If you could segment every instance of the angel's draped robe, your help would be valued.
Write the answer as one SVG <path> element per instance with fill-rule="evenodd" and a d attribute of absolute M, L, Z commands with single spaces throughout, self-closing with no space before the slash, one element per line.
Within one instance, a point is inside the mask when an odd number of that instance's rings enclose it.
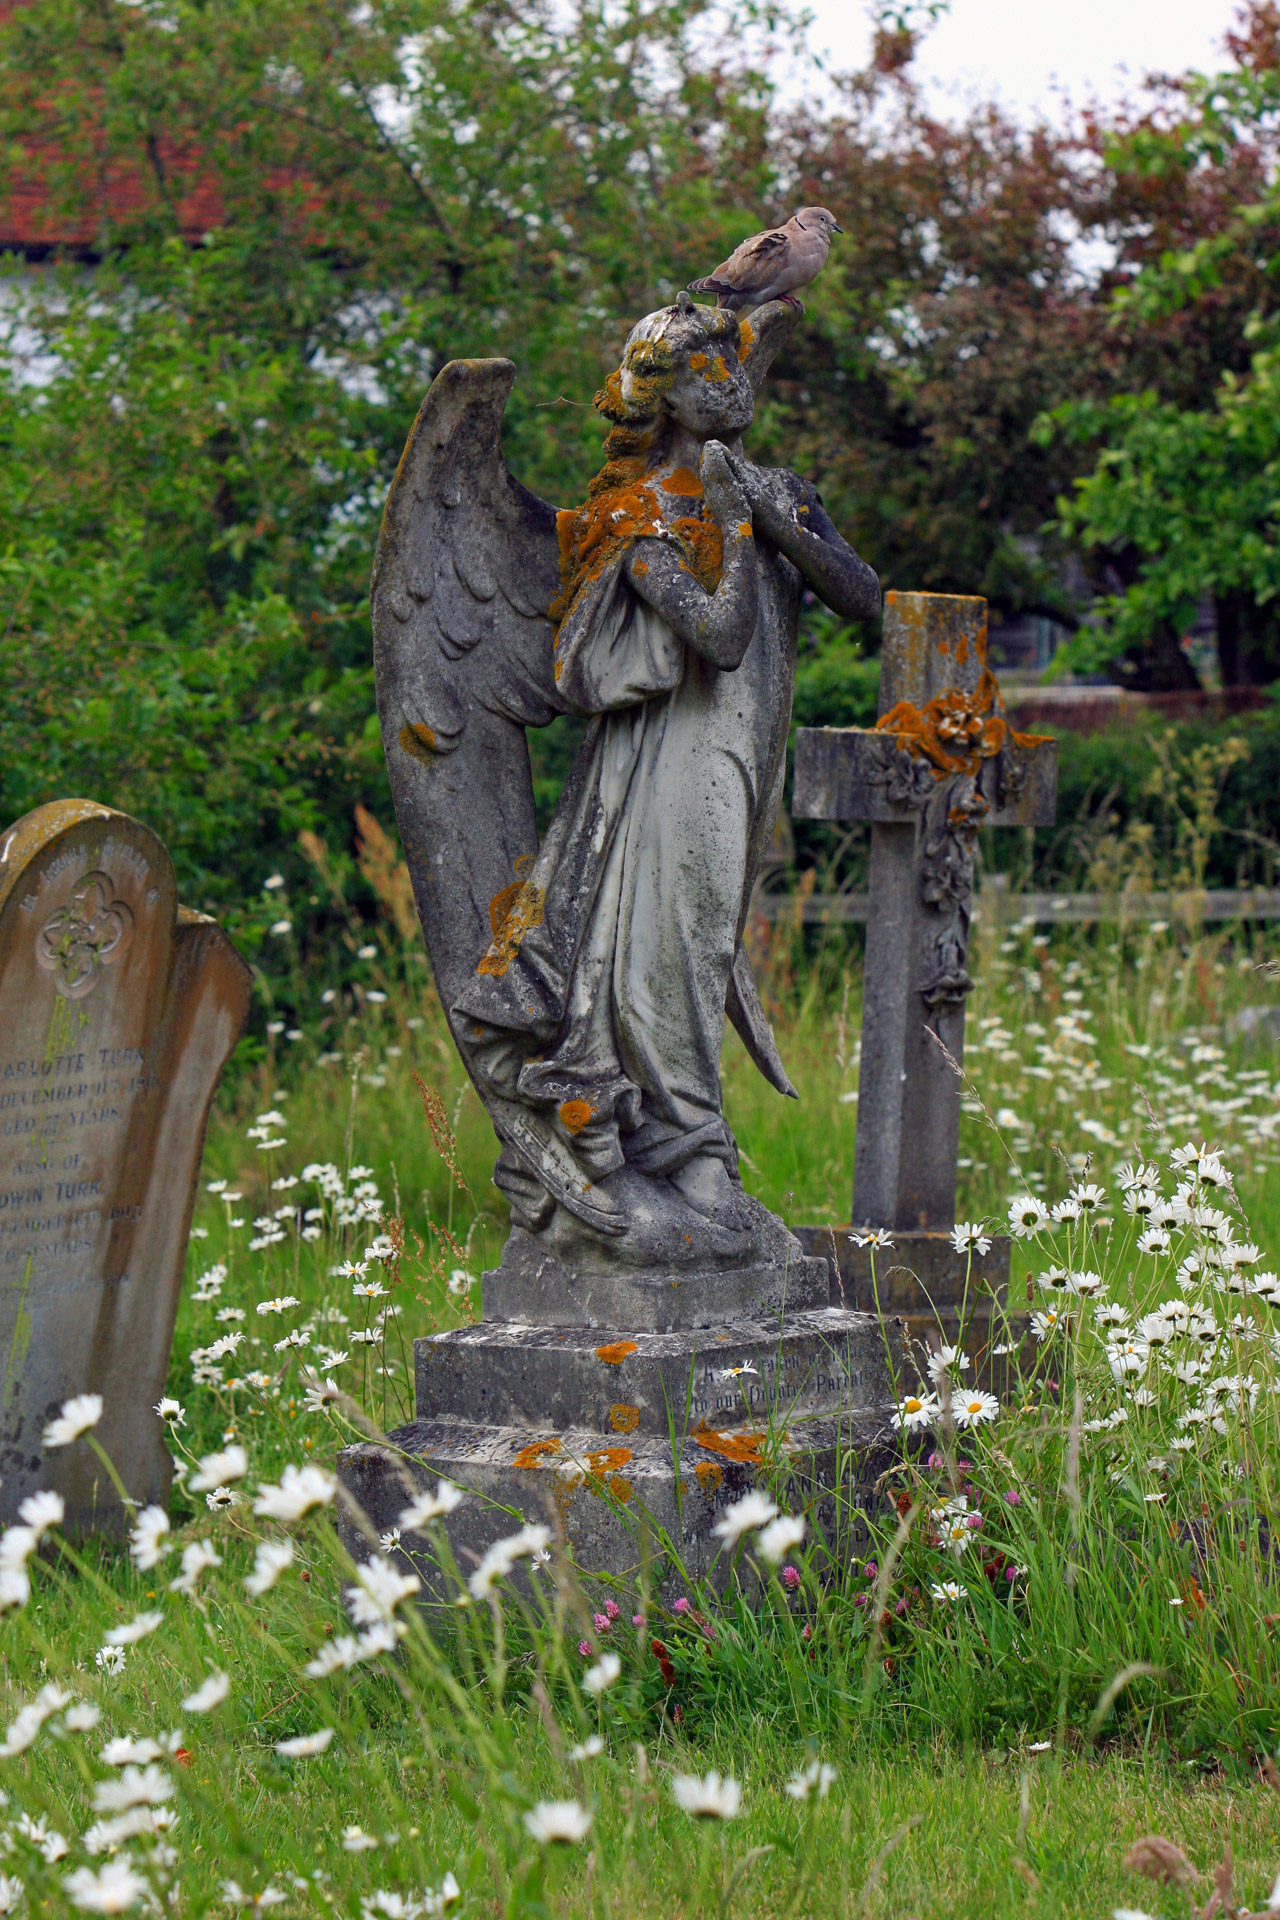
<path fill-rule="evenodd" d="M 496 940 L 454 1007 L 473 1026 L 476 1070 L 497 1092 L 544 1112 L 592 1180 L 627 1164 L 648 1175 L 666 1174 L 699 1155 L 716 1155 L 736 1172 L 736 1147 L 721 1110 L 720 1060 L 727 989 L 752 889 L 781 798 L 794 672 L 798 575 L 785 559 L 758 550 L 759 610 L 753 637 L 737 670 L 718 670 L 685 645 L 630 585 L 625 554 L 583 592 L 558 632 L 558 690 L 570 709 L 593 718 L 539 854 L 517 899 L 515 939 Z"/>

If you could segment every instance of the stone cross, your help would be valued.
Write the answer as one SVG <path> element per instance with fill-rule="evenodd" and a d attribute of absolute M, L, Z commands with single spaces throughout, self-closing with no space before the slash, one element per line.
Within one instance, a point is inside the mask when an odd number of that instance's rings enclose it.
<path fill-rule="evenodd" d="M 37 808 L 0 836 L 0 1521 L 14 1521 L 21 1499 L 41 1486 L 63 1493 L 69 1532 L 119 1531 L 128 1521 L 102 1464 L 84 1438 L 58 1450 L 41 1447 L 46 1423 L 69 1397 L 96 1393 L 104 1406 L 94 1433 L 133 1500 L 164 1503 L 173 1467 L 154 1406 L 163 1393 L 208 1111 L 222 1067 L 244 1028 L 251 974 L 218 924 L 177 904 L 174 869 L 160 840 L 135 819 L 90 802 L 69 799 Z"/>
<path fill-rule="evenodd" d="M 987 661 L 987 603 L 982 598 L 890 592 L 886 595 L 877 727 L 801 729 L 797 734 L 793 813 L 798 817 L 871 823 L 871 852 L 852 1224 L 893 1229 L 896 1237 L 947 1236 L 954 1222 L 961 1081 L 946 1057 L 962 1061 L 975 844 L 979 827 L 1044 826 L 1055 819 L 1056 742 L 1013 732 Z"/>

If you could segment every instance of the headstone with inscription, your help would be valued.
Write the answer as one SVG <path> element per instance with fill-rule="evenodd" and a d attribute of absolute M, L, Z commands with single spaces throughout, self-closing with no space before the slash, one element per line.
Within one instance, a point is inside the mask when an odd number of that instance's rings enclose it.
<path fill-rule="evenodd" d="M 95 1434 L 132 1499 L 164 1502 L 173 1469 L 153 1407 L 163 1392 L 208 1110 L 219 1075 L 243 1028 L 252 982 L 247 968 L 218 924 L 177 904 L 173 866 L 160 840 L 137 820 L 92 802 L 67 799 L 38 808 L 0 835 L 0 1520 L 11 1521 L 25 1494 L 44 1486 L 63 1493 L 71 1532 L 119 1531 L 125 1515 L 101 1463 L 86 1442 L 42 1453 L 43 1426 L 64 1400 L 79 1393 L 101 1394 L 105 1408 Z"/>
<path fill-rule="evenodd" d="M 976 597 L 891 592 L 886 596 L 877 726 L 799 730 L 797 737 L 793 812 L 797 817 L 872 823 L 860 1074 L 851 1225 L 889 1230 L 894 1249 L 876 1257 L 874 1303 L 950 1330 L 962 1298 L 987 1301 L 1008 1282 L 1009 1239 L 997 1235 L 987 1255 L 972 1257 L 953 1246 L 966 996 L 973 989 L 968 964 L 976 840 L 980 828 L 1045 825 L 1055 819 L 1056 741 L 1013 731 L 987 657 L 987 603 Z M 842 1229 L 797 1228 L 807 1250 L 836 1252 L 833 1298 L 872 1305 L 872 1250 Z"/>

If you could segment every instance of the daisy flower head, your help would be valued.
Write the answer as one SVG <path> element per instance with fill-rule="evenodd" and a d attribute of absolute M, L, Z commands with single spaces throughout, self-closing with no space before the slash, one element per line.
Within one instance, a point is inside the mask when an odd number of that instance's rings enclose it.
<path fill-rule="evenodd" d="M 169 1583 L 169 1591 L 195 1598 L 197 1586 L 201 1575 L 207 1570 L 221 1566 L 223 1562 L 208 1539 L 200 1539 L 189 1542 L 183 1549 L 179 1576 Z"/>
<path fill-rule="evenodd" d="M 255 1514 L 289 1523 L 299 1519 L 312 1509 L 330 1504 L 335 1497 L 337 1486 L 335 1476 L 316 1466 L 308 1465 L 301 1468 L 289 1463 L 284 1469 L 280 1483 L 266 1483 L 259 1486 L 253 1509 Z"/>
<path fill-rule="evenodd" d="M 895 1244 L 889 1231 L 884 1228 L 866 1228 L 849 1236 L 855 1246 L 862 1248 L 892 1250 Z"/>
<path fill-rule="evenodd" d="M 957 1347 L 944 1344 L 930 1354 L 927 1364 L 927 1371 L 931 1380 L 937 1385 L 942 1379 L 956 1373 L 968 1371 L 970 1366 L 970 1358 Z"/>
<path fill-rule="evenodd" d="M 957 1427 L 966 1428 L 994 1422 L 999 1413 L 999 1402 L 995 1395 L 980 1389 L 967 1389 L 954 1394 L 952 1400 L 952 1414 Z"/>
<path fill-rule="evenodd" d="M 835 1768 L 827 1763 L 821 1763 L 815 1760 L 802 1770 L 798 1770 L 785 1785 L 784 1790 L 793 1800 L 805 1802 L 814 1797 L 819 1800 L 825 1799 L 837 1776 Z"/>
<path fill-rule="evenodd" d="M 539 1845 L 578 1844 L 584 1840 L 593 1822 L 593 1815 L 576 1800 L 540 1801 L 524 1815 L 524 1825 L 530 1835 Z"/>
<path fill-rule="evenodd" d="M 940 1604 L 956 1603 L 968 1597 L 968 1589 L 959 1582 L 950 1580 L 944 1582 L 931 1584 L 931 1595 L 935 1603 Z"/>
<path fill-rule="evenodd" d="M 335 1729 L 327 1727 L 310 1734 L 275 1742 L 274 1751 L 284 1758 L 306 1758 L 318 1756 L 326 1751 L 334 1736 Z"/>
<path fill-rule="evenodd" d="M 958 1253 L 974 1252 L 983 1257 L 990 1249 L 992 1242 L 990 1236 L 985 1232 L 983 1223 L 959 1222 L 951 1229 L 951 1236 L 954 1249 Z"/>
<path fill-rule="evenodd" d="M 1031 1195 L 1017 1197 L 1008 1204 L 1008 1220 L 1010 1232 L 1016 1237 L 1029 1237 L 1047 1228 L 1050 1223 L 1049 1211 L 1042 1201 Z"/>
<path fill-rule="evenodd" d="M 248 1470 L 248 1454 L 242 1445 L 232 1445 L 223 1451 L 205 1456 L 200 1460 L 198 1472 L 188 1480 L 188 1488 L 193 1494 L 226 1487 L 230 1482 L 244 1477 Z"/>
<path fill-rule="evenodd" d="M 550 1529 L 544 1525 L 526 1525 L 516 1534 L 496 1541 L 487 1550 L 475 1571 L 468 1579 L 468 1588 L 473 1598 L 480 1599 L 488 1596 L 500 1580 L 507 1578 L 520 1559 L 537 1557 L 549 1548 L 551 1539 Z"/>
<path fill-rule="evenodd" d="M 802 1544 L 806 1530 L 806 1520 L 801 1516 L 784 1515 L 780 1516 L 761 1529 L 756 1542 L 756 1548 L 761 1557 L 773 1565 L 779 1564 L 792 1549 Z"/>
<path fill-rule="evenodd" d="M 1172 1242 L 1167 1228 L 1156 1226 L 1149 1226 L 1139 1235 L 1136 1245 L 1140 1253 L 1156 1256 L 1167 1254 L 1171 1251 Z"/>
<path fill-rule="evenodd" d="M 1081 1218 L 1082 1208 L 1072 1193 L 1067 1196 L 1055 1204 L 1052 1209 L 1052 1220 L 1057 1223 L 1071 1223 Z"/>
<path fill-rule="evenodd" d="M 357 1586 L 346 1588 L 346 1602 L 349 1613 L 358 1626 L 368 1626 L 379 1620 L 390 1621 L 399 1603 L 420 1591 L 421 1582 L 415 1574 L 402 1574 L 384 1558 L 376 1554 L 356 1569 Z"/>
<path fill-rule="evenodd" d="M 182 1712 L 202 1714 L 209 1712 L 226 1700 L 231 1690 L 230 1677 L 224 1672 L 214 1672 L 207 1677 L 200 1687 L 182 1701 Z"/>
<path fill-rule="evenodd" d="M 153 1505 L 145 1508 L 138 1514 L 130 1534 L 130 1555 L 139 1571 L 148 1571 L 156 1566 L 170 1547 L 161 1545 L 162 1538 L 170 1529 L 169 1517 L 162 1507 Z"/>
<path fill-rule="evenodd" d="M 1145 1341 L 1129 1338 L 1113 1342 L 1107 1349 L 1107 1359 L 1114 1377 L 1118 1382 L 1129 1376 L 1140 1376 L 1145 1373 L 1149 1357 L 1149 1347 Z"/>
<path fill-rule="evenodd" d="M 1082 1212 L 1096 1211 L 1106 1199 L 1105 1190 L 1095 1182 L 1081 1182 L 1071 1189 L 1068 1197 L 1076 1202 Z"/>
<path fill-rule="evenodd" d="M 672 1780 L 672 1794 L 678 1806 L 693 1818 L 727 1820 L 737 1817 L 741 1809 L 742 1791 L 740 1784 L 731 1777 L 723 1777 L 717 1772 L 711 1771 L 703 1778 L 693 1775 L 676 1774 Z"/>
<path fill-rule="evenodd" d="M 1052 1308 L 1030 1314 L 1030 1324 L 1033 1337 L 1039 1341 L 1047 1340 L 1061 1327 L 1069 1324 L 1067 1317 L 1061 1310 Z"/>
<path fill-rule="evenodd" d="M 150 1893 L 149 1885 L 125 1856 L 108 1862 L 97 1872 L 88 1867 L 81 1867 L 68 1874 L 63 1884 L 63 1890 L 74 1906 L 83 1911 L 101 1914 L 116 1914 L 131 1910 Z"/>
<path fill-rule="evenodd" d="M 570 1762 L 579 1764 L 603 1754 L 605 1746 L 602 1736 L 596 1734 L 569 1750 L 567 1757 Z"/>
<path fill-rule="evenodd" d="M 130 1621 L 108 1631 L 104 1637 L 104 1644 L 113 1647 L 122 1647 L 137 1643 L 155 1631 L 163 1624 L 164 1616 L 162 1612 L 140 1612 Z"/>
<path fill-rule="evenodd" d="M 1140 1161 L 1136 1165 L 1123 1161 L 1115 1170 L 1114 1178 L 1118 1187 L 1125 1192 L 1142 1187 L 1155 1187 L 1159 1177 L 1158 1169 L 1153 1165 Z"/>
<path fill-rule="evenodd" d="M 779 1510 L 775 1502 L 766 1494 L 758 1490 L 753 1490 L 728 1507 L 711 1531 L 726 1547 L 732 1547 L 748 1532 L 764 1526 L 777 1517 Z"/>
<path fill-rule="evenodd" d="M 400 1514 L 398 1524 L 401 1529 L 407 1531 L 416 1530 L 454 1511 L 464 1498 L 463 1492 L 450 1482 L 440 1479 L 434 1493 L 424 1488 Z"/>
<path fill-rule="evenodd" d="M 621 1673 L 621 1660 L 615 1653 L 605 1653 L 582 1677 L 581 1685 L 588 1694 L 598 1697 L 617 1681 Z"/>
<path fill-rule="evenodd" d="M 936 1394 L 907 1394 L 898 1403 L 897 1409 L 891 1418 L 891 1427 L 901 1431 L 913 1432 L 929 1426 L 938 1413 L 939 1403 Z"/>
<path fill-rule="evenodd" d="M 64 1402 L 57 1417 L 48 1423 L 43 1433 L 43 1445 L 47 1448 L 59 1448 L 69 1445 L 100 1422 L 104 1404 L 101 1395 L 89 1393 L 72 1397 Z"/>
<path fill-rule="evenodd" d="M 165 1396 L 155 1405 L 154 1410 L 158 1417 L 168 1425 L 177 1426 L 185 1424 L 185 1412 L 181 1404 L 177 1399 Z"/>
<path fill-rule="evenodd" d="M 1077 1296 L 1090 1297 L 1100 1292 L 1103 1284 L 1101 1278 L 1096 1272 L 1087 1271 L 1069 1273 L 1066 1283 L 1066 1291 Z"/>

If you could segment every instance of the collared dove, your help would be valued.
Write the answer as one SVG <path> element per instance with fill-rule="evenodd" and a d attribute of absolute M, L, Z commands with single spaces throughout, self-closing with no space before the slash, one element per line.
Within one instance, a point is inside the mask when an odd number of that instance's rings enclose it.
<path fill-rule="evenodd" d="M 740 312 L 782 297 L 803 310 L 794 293 L 812 282 L 826 262 L 831 234 L 844 232 L 829 209 L 811 206 L 800 209 L 783 227 L 759 233 L 743 242 L 711 276 L 689 283 L 690 292 L 716 294 L 718 307 Z"/>

